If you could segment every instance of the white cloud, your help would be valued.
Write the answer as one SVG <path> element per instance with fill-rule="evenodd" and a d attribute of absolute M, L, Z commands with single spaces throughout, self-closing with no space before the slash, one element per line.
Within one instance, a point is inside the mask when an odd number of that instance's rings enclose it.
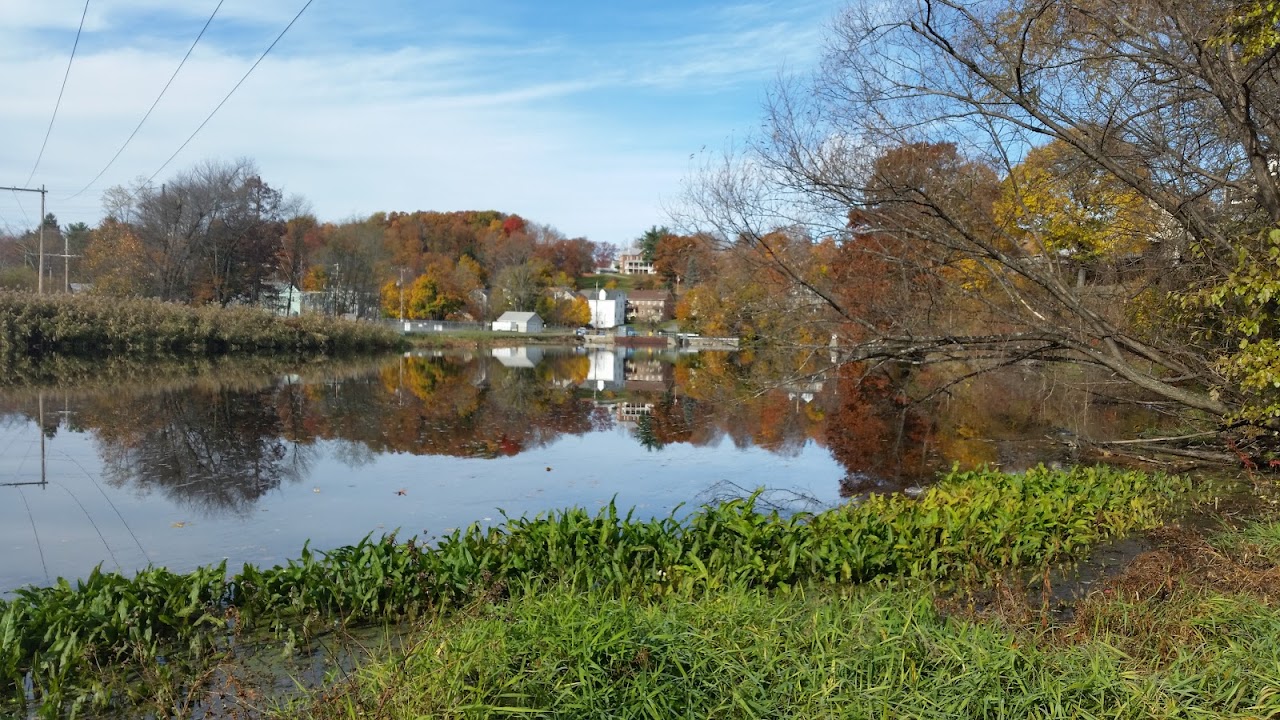
<path fill-rule="evenodd" d="M 621 39 L 605 48 L 575 44 L 572 38 L 514 37 L 504 27 L 489 28 L 505 42 L 476 42 L 481 23 L 453 20 L 450 37 L 419 47 L 402 43 L 356 48 L 329 34 L 335 18 L 317 15 L 299 24 L 156 181 L 206 158 L 253 157 L 269 183 L 308 198 L 322 219 L 335 220 L 382 210 L 498 209 L 552 224 L 565 233 L 623 244 L 648 225 L 664 222 L 661 202 L 679 189 L 689 153 L 756 122 L 755 101 L 783 58 L 812 55 L 820 16 L 807 26 L 791 17 L 777 19 L 762 5 L 721 18 L 734 32 L 704 31 L 650 39 Z M 210 41 L 200 45 L 150 120 L 103 180 L 80 198 L 65 200 L 101 169 L 139 120 L 187 48 L 183 45 L 132 42 L 112 24 L 138 13 L 173 12 L 181 6 L 192 19 L 206 17 L 214 4 L 160 0 L 102 0 L 93 27 L 118 42 L 97 38 L 78 54 L 45 157 L 33 182 L 50 186 L 50 210 L 66 221 L 98 221 L 97 199 L 104 187 L 153 174 L 236 82 L 256 56 Z M 0 5 L 0 46 L 9 37 L 33 52 L 0 51 L 0 125 L 11 130 L 0 150 L 0 185 L 22 182 L 36 158 L 66 64 L 66 49 L 36 30 L 74 30 L 80 4 L 66 0 L 24 0 Z M 227 0 L 221 14 L 277 31 L 296 10 L 295 3 Z M 682 106 L 695 100 L 737 114 L 681 117 Z M 22 218 L 9 195 L 0 192 L 0 226 Z M 382 17 L 350 32 L 365 37 L 388 21 Z"/>

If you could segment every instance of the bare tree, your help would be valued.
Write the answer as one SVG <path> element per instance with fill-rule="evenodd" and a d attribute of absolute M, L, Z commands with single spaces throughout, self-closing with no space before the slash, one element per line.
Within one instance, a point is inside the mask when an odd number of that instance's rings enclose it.
<path fill-rule="evenodd" d="M 769 259 L 825 303 L 835 326 L 856 327 L 862 340 L 848 356 L 923 359 L 1037 359 L 1095 364 L 1158 396 L 1230 423 L 1247 397 L 1224 378 L 1218 361 L 1223 348 L 1192 328 L 1138 323 L 1126 308 L 1140 302 L 1158 305 L 1229 274 L 1245 239 L 1280 221 L 1275 139 L 1280 117 L 1276 48 L 1244 54 L 1236 36 L 1237 3 L 1226 0 L 1090 0 L 1068 3 L 1045 0 L 910 0 L 905 3 L 855 5 L 836 21 L 822 68 L 811 78 L 780 83 L 768 107 L 768 132 L 723 162 L 709 166 L 689 192 L 689 206 L 699 223 Z M 1074 259 L 1032 228 L 1013 229 L 992 213 L 992 184 L 1014 204 L 1028 204 L 1030 195 L 1010 176 L 1030 149 L 1052 141 L 1066 144 L 1074 163 L 1138 194 L 1153 210 L 1141 278 L 1102 289 L 1079 282 Z M 888 238 L 884 256 L 915 284 L 934 278 L 933 304 L 963 308 L 967 323 L 948 322 L 942 312 L 921 313 L 906 324 L 871 324 L 830 278 L 807 273 L 778 254 L 768 239 L 771 228 L 798 223 L 819 229 L 848 247 Z"/>
<path fill-rule="evenodd" d="M 257 301 L 276 269 L 285 216 L 290 207 L 280 192 L 264 183 L 252 161 L 242 159 L 232 162 L 206 161 L 159 186 L 139 184 L 130 191 L 116 186 L 104 193 L 104 205 L 109 217 L 132 226 L 141 239 L 150 268 L 148 293 L 169 300 L 214 302 L 224 305 L 237 301 Z"/>

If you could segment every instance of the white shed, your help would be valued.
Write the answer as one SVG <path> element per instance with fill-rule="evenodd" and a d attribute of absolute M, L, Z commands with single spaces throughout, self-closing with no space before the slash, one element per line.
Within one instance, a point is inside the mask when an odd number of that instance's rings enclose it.
<path fill-rule="evenodd" d="M 493 331 L 499 331 L 529 333 L 541 332 L 544 327 L 544 323 L 540 316 L 533 312 L 524 312 L 506 311 L 490 325 Z"/>

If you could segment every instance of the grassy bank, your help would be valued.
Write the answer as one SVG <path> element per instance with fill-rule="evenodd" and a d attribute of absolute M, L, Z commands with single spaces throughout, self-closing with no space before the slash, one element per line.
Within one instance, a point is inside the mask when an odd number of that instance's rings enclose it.
<path fill-rule="evenodd" d="M 100 357 L 113 354 L 206 356 L 233 353 L 336 353 L 397 348 L 403 343 L 395 331 L 377 324 L 350 322 L 311 314 L 284 319 L 257 308 L 192 307 L 146 299 L 125 299 L 62 295 L 38 296 L 24 293 L 0 292 L 0 358 L 19 358 L 57 354 Z"/>
<path fill-rule="evenodd" d="M 554 345 L 559 346 L 577 344 L 579 341 L 572 329 L 551 329 L 540 333 L 523 333 L 483 330 L 459 331 L 435 333 L 417 333 L 404 336 L 406 341 L 411 347 L 430 348 L 475 349 L 481 347 L 498 347 L 540 345 Z"/>
<path fill-rule="evenodd" d="M 1199 544 L 1213 557 L 1214 574 L 1204 564 L 1131 571 L 1083 602 L 1072 620 L 1054 624 L 1030 611 L 984 615 L 959 610 L 932 585 L 909 583 L 889 587 L 807 586 L 784 591 L 732 585 L 718 590 L 626 595 L 561 587 L 501 604 L 489 604 L 425 625 L 406 652 L 362 669 L 355 679 L 280 713 L 281 717 L 344 718 L 661 718 L 684 717 L 745 718 L 1259 718 L 1280 716 L 1280 611 L 1276 595 L 1280 553 L 1280 524 L 1270 521 Z M 1139 559 L 1147 564 L 1173 553 L 1162 549 Z"/>
<path fill-rule="evenodd" d="M 510 598 L 535 598 L 549 589 L 601 598 L 710 597 L 715 593 L 783 592 L 807 587 L 848 588 L 863 582 L 929 580 L 945 587 L 979 583 L 1005 571 L 1071 561 L 1099 541 L 1156 525 L 1192 492 L 1184 479 L 1103 468 L 1040 469 L 1019 476 L 989 471 L 954 472 L 917 499 L 876 495 L 861 503 L 817 514 L 788 517 L 759 512 L 749 500 L 706 507 L 679 521 L 672 517 L 638 521 L 608 508 L 593 515 L 579 509 L 458 531 L 431 547 L 384 537 L 319 555 L 305 550 L 299 560 L 267 570 L 248 566 L 230 578 L 221 565 L 182 575 L 154 568 L 131 578 L 101 572 L 75 584 L 20 590 L 14 600 L 0 604 L 0 675 L 7 697 L 16 700 L 29 673 L 35 696 L 52 709 L 76 703 L 92 706 L 165 695 L 158 690 L 197 678 L 240 638 L 266 632 L 289 643 L 336 624 L 450 616 L 455 610 Z"/>

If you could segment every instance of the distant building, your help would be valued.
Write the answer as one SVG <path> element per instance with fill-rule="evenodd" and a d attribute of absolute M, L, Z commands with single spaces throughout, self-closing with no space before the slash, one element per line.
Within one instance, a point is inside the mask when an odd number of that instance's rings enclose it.
<path fill-rule="evenodd" d="M 618 258 L 618 268 L 620 273 L 626 275 L 633 275 L 642 274 L 651 275 L 656 273 L 653 263 L 644 261 L 642 254 L 621 254 Z"/>
<path fill-rule="evenodd" d="M 260 299 L 260 304 L 274 314 L 284 316 L 298 316 L 303 311 L 303 292 L 290 283 L 276 282 L 268 282 L 264 286 Z"/>
<path fill-rule="evenodd" d="M 600 290 L 583 291 L 582 295 L 586 298 L 590 311 L 590 324 L 597 329 L 607 329 L 626 324 L 627 293 L 621 291 L 600 289 Z"/>
<path fill-rule="evenodd" d="M 628 294 L 626 315 L 629 322 L 644 322 L 659 323 L 670 319 L 674 316 L 673 311 L 674 299 L 669 291 L 661 290 L 633 290 Z"/>
<path fill-rule="evenodd" d="M 501 331 L 527 333 L 534 333 L 541 332 L 544 326 L 543 320 L 535 312 L 523 312 L 509 311 L 504 313 L 490 325 L 494 331 Z"/>

